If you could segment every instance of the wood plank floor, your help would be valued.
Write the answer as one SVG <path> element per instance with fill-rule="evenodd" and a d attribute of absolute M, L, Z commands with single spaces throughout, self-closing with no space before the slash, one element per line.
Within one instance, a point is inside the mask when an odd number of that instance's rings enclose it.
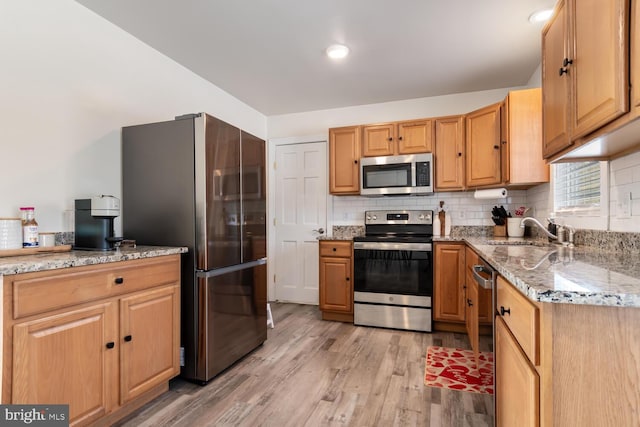
<path fill-rule="evenodd" d="M 493 422 L 493 401 L 490 395 L 456 391 L 423 386 L 426 348 L 431 345 L 470 348 L 466 335 L 449 333 L 421 333 L 355 326 L 338 322 L 322 321 L 317 306 L 271 303 L 276 329 L 269 329 L 268 340 L 263 345 L 203 387 L 178 378 L 171 381 L 169 391 L 116 425 L 128 427 L 139 426 L 403 426 L 491 426 Z M 481 341 L 481 351 L 490 350 L 490 340 L 486 338 Z"/>

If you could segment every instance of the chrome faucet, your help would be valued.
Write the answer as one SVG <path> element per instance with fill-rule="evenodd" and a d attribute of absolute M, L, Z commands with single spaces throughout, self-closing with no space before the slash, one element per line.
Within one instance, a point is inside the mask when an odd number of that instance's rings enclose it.
<path fill-rule="evenodd" d="M 557 240 L 558 237 L 547 230 L 547 228 L 543 225 L 536 219 L 532 217 L 526 217 L 522 219 L 520 226 L 522 228 L 524 228 L 527 222 L 531 222 L 537 225 L 550 239 Z"/>

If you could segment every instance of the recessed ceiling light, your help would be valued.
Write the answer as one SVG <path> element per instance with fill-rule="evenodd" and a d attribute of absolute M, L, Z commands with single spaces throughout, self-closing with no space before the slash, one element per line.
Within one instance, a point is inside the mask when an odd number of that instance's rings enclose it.
<path fill-rule="evenodd" d="M 551 18 L 553 14 L 554 10 L 552 9 L 547 9 L 543 10 L 540 10 L 533 13 L 529 16 L 529 21 L 532 23 L 539 23 L 544 22 Z"/>
<path fill-rule="evenodd" d="M 337 44 L 329 46 L 326 50 L 326 52 L 327 56 L 333 59 L 340 59 L 346 57 L 349 53 L 349 48 L 344 45 Z"/>

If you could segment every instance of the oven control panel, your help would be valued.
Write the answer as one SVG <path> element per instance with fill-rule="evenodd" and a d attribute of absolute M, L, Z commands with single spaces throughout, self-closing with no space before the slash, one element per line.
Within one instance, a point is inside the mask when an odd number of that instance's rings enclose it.
<path fill-rule="evenodd" d="M 432 225 L 433 211 L 429 210 L 402 210 L 396 211 L 376 210 L 374 211 L 365 211 L 365 225 L 381 225 L 390 224 L 413 225 Z"/>

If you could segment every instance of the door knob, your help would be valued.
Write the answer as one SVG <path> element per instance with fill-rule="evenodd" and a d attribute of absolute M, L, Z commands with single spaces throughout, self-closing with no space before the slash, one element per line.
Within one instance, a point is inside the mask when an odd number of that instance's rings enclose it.
<path fill-rule="evenodd" d="M 324 234 L 325 230 L 322 228 L 318 228 L 320 229 L 314 229 L 311 231 L 319 233 L 320 234 Z"/>

